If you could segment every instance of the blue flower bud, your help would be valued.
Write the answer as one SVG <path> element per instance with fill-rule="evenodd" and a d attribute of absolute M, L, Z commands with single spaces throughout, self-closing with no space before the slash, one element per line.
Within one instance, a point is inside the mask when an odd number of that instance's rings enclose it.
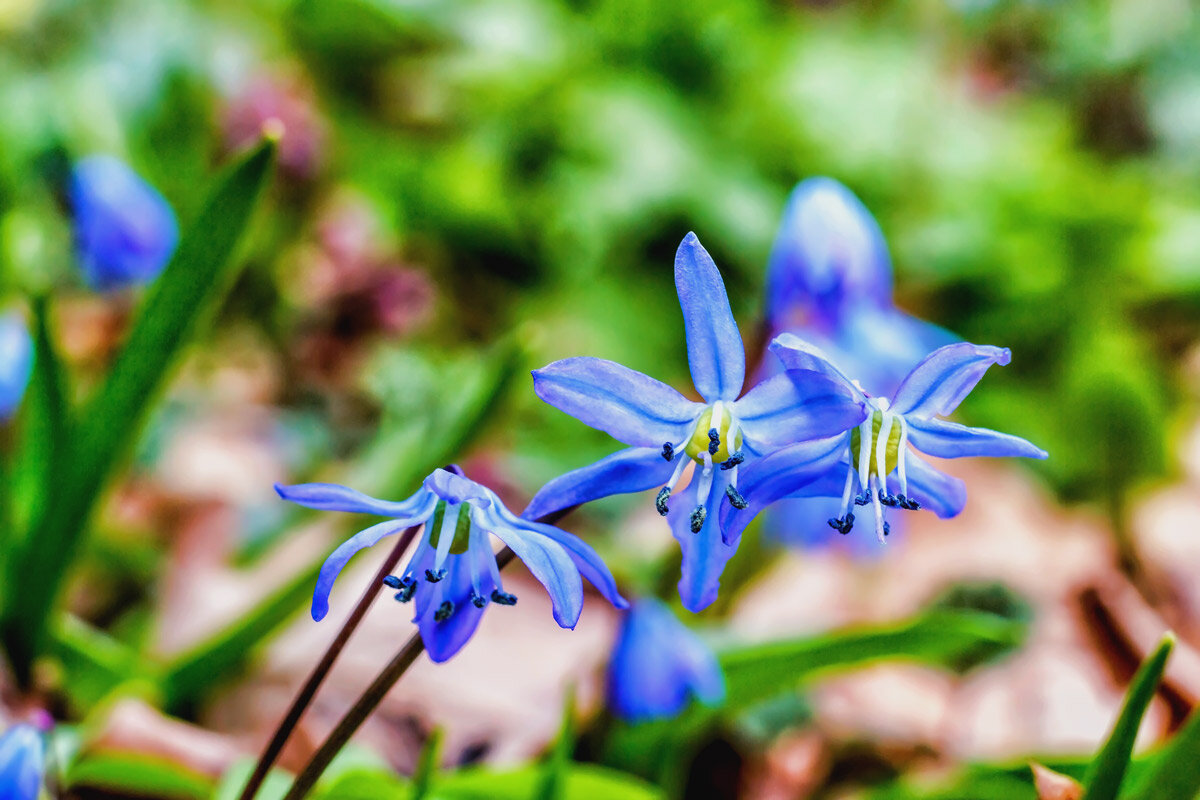
<path fill-rule="evenodd" d="M 0 421 L 8 419 L 18 408 L 30 379 L 34 357 L 34 346 L 28 330 L 19 315 L 12 313 L 0 316 Z"/>
<path fill-rule="evenodd" d="M 12 728 L 0 737 L 0 799 L 5 800 L 36 800 L 39 794 L 44 771 L 44 746 L 42 736 L 33 725 L 21 724 Z"/>
<path fill-rule="evenodd" d="M 768 317 L 775 331 L 788 330 L 807 324 L 816 324 L 827 329 L 836 326 L 844 310 L 852 306 L 868 305 L 881 309 L 890 307 L 892 302 L 892 266 L 886 243 L 877 222 L 853 192 L 837 181 L 826 177 L 813 177 L 798 184 L 789 198 L 771 254 L 768 269 Z"/>
<path fill-rule="evenodd" d="M 174 212 L 161 194 L 123 162 L 111 156 L 98 155 L 84 158 L 74 165 L 69 179 L 68 197 L 74 221 L 76 253 L 86 281 L 95 290 L 108 290 L 149 283 L 162 271 L 178 243 L 178 225 Z"/>

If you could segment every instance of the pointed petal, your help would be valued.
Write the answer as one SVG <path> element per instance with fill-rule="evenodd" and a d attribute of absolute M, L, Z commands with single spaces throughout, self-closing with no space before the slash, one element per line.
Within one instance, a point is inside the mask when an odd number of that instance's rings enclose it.
<path fill-rule="evenodd" d="M 415 510 L 424 506 L 430 497 L 426 491 L 419 491 L 409 498 L 400 502 L 379 500 L 344 486 L 326 483 L 288 485 L 275 484 L 275 489 L 281 498 L 312 509 L 371 514 L 395 518 L 412 516 Z"/>
<path fill-rule="evenodd" d="M 914 418 L 908 420 L 908 440 L 917 449 L 929 455 L 942 458 L 954 458 L 971 456 L 1048 458 L 1047 453 L 1026 440 L 1019 437 L 983 428 L 974 428 L 943 420 Z"/>
<path fill-rule="evenodd" d="M 745 376 L 745 356 L 744 345 L 732 313 L 724 284 L 715 264 L 694 233 L 689 232 L 678 248 L 675 261 L 675 280 L 684 320 L 690 369 L 696 390 L 710 403 L 719 400 L 733 401 L 740 395 Z"/>
<path fill-rule="evenodd" d="M 736 544 L 730 546 L 723 543 L 717 516 L 728 481 L 729 472 L 717 469 L 706 505 L 706 519 L 700 532 L 692 533 L 690 526 L 690 516 L 697 503 L 698 475 L 694 474 L 687 488 L 671 500 L 668 521 L 673 535 L 680 544 L 682 552 L 681 578 L 677 586 L 684 607 L 693 612 L 699 612 L 714 602 L 718 594 L 720 578 L 726 563 L 736 552 Z"/>
<path fill-rule="evenodd" d="M 471 576 L 470 552 L 452 556 L 446 561 L 447 576 L 436 584 L 423 584 L 419 592 L 424 591 L 428 597 L 416 619 L 421 636 L 431 660 L 437 663 L 443 663 L 458 653 L 475 632 L 487 608 L 477 608 L 470 600 L 473 587 Z M 447 619 L 439 621 L 434 617 L 445 600 L 453 603 L 453 611 Z M 488 596 L 495 587 L 490 576 L 486 575 L 483 586 Z"/>
<path fill-rule="evenodd" d="M 966 501 L 966 486 L 961 480 L 941 472 L 910 452 L 906 464 L 909 495 L 918 501 L 924 509 L 931 510 L 941 518 L 952 518 L 962 511 Z"/>
<path fill-rule="evenodd" d="M 702 411 L 702 406 L 687 399 L 668 385 L 616 363 L 598 358 L 578 357 L 561 360 L 533 372 L 535 392 L 540 399 L 592 427 L 605 432 L 626 444 L 645 447 L 660 446 L 666 441 L 679 442 L 689 431 L 689 426 Z"/>
<path fill-rule="evenodd" d="M 45 766 L 45 748 L 42 735 L 34 726 L 27 724 L 18 724 L 8 730 L 0 739 L 0 797 L 4 800 L 38 800 Z"/>
<path fill-rule="evenodd" d="M 368 528 L 356 534 L 341 545 L 330 555 L 321 567 L 314 592 L 311 611 L 313 620 L 320 621 L 327 615 L 329 609 L 328 600 L 333 584 L 350 559 L 360 550 L 374 545 L 379 541 L 408 527 L 425 521 L 434 508 L 431 501 L 420 514 L 405 518 L 388 520 Z"/>
<path fill-rule="evenodd" d="M 515 526 L 498 513 L 496 503 L 490 509 L 472 509 L 472 518 L 482 529 L 490 532 L 506 544 L 545 587 L 553 603 L 555 619 L 562 628 L 575 628 L 582 610 L 583 598 L 582 578 L 579 571 L 563 546 L 549 537 Z"/>
<path fill-rule="evenodd" d="M 435 469 L 423 482 L 423 487 L 449 503 L 459 504 L 469 502 L 486 506 L 491 502 L 484 487 L 464 476 L 459 468 L 455 467 L 456 473 L 445 469 Z"/>
<path fill-rule="evenodd" d="M 791 333 L 785 333 L 778 336 L 767 347 L 781 362 L 786 370 L 814 371 L 821 374 L 833 381 L 840 384 L 859 401 L 866 402 L 866 397 L 862 390 L 836 365 L 831 361 L 824 351 L 811 343 Z"/>
<path fill-rule="evenodd" d="M 630 448 L 619 451 L 592 464 L 555 478 L 540 489 L 522 514 L 525 519 L 540 520 L 565 509 L 611 495 L 643 491 L 664 484 L 670 477 L 674 464 L 663 459 L 659 448 Z"/>
<path fill-rule="evenodd" d="M 746 437 L 753 440 L 757 451 L 835 435 L 860 424 L 867 413 L 862 403 L 842 383 L 810 370 L 792 370 L 759 383 L 733 405 Z"/>
<path fill-rule="evenodd" d="M 737 544 L 745 528 L 761 511 L 783 497 L 800 496 L 807 489 L 815 492 L 817 496 L 840 496 L 846 475 L 849 434 L 792 445 L 749 463 L 739 480 L 739 489 L 749 505 L 744 509 L 735 509 L 726 501 L 721 507 L 720 525 L 725 541 Z"/>
<path fill-rule="evenodd" d="M 945 346 L 931 353 L 914 368 L 899 386 L 892 403 L 892 410 L 897 413 L 922 417 L 944 416 L 953 412 L 993 364 L 1007 365 L 1012 357 L 1008 348 L 976 345 L 963 342 Z"/>

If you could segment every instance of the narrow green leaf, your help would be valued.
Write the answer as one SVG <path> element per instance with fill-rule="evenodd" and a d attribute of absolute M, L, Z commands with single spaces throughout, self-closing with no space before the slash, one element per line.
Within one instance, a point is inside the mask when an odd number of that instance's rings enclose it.
<path fill-rule="evenodd" d="M 510 341 L 478 368 L 443 405 L 434 421 L 389 433 L 372 447 L 362 463 L 353 473 L 349 483 L 369 493 L 390 497 L 405 496 L 422 477 L 462 452 L 476 434 L 521 365 L 524 350 Z M 229 626 L 177 657 L 168 667 L 165 680 L 168 708 L 180 709 L 215 683 L 238 671 L 257 644 L 271 635 L 308 603 L 322 562 L 318 560 Z M 346 518 L 346 525 L 362 524 L 362 519 Z"/>
<path fill-rule="evenodd" d="M 1145 770 L 1126 800 L 1192 800 L 1200 795 L 1200 712 L 1193 711 L 1187 722 L 1164 747 L 1150 758 Z"/>
<path fill-rule="evenodd" d="M 443 775 L 436 783 L 434 793 L 437 800 L 528 800 L 541 785 L 543 774 L 540 766 L 528 766 L 505 772 L 471 768 Z M 565 778 L 562 797 L 567 800 L 666 800 L 661 790 L 623 773 L 590 764 L 572 764 Z"/>
<path fill-rule="evenodd" d="M 82 757 L 71 766 L 67 775 L 67 785 L 73 793 L 83 793 L 84 788 L 100 790 L 104 795 L 120 797 L 150 797 L 168 800 L 201 800 L 210 796 L 214 786 L 209 779 L 181 765 L 164 759 L 131 752 L 99 752 Z"/>
<path fill-rule="evenodd" d="M 413 785 L 412 789 L 411 800 L 424 800 L 429 792 L 432 781 L 438 770 L 440 762 L 443 733 L 441 728 L 434 728 L 421 751 L 412 779 Z"/>
<path fill-rule="evenodd" d="M 224 773 L 218 786 L 212 796 L 212 800 L 238 800 L 255 766 L 255 761 L 251 758 L 245 758 L 237 761 Z M 270 771 L 256 795 L 254 800 L 281 800 L 286 794 L 294 779 L 293 775 L 279 768 L 275 768 Z"/>
<path fill-rule="evenodd" d="M 572 765 L 572 754 L 576 745 L 575 724 L 575 694 L 572 688 L 565 699 L 560 730 L 554 749 L 545 765 L 535 800 L 565 800 L 568 776 Z"/>
<path fill-rule="evenodd" d="M 120 642 L 73 616 L 64 614 L 59 617 L 51 634 L 48 652 L 60 662 L 64 670 L 63 685 L 68 698 L 80 713 L 94 707 L 117 687 L 135 680 L 143 680 L 148 686 L 156 687 L 158 682 L 155 668 L 142 660 L 139 655 Z"/>
<path fill-rule="evenodd" d="M 250 219 L 274 159 L 275 143 L 267 140 L 221 176 L 202 211 L 184 235 L 176 254 L 145 297 L 139 316 L 109 375 L 72 427 L 65 466 L 39 520 L 35 520 L 29 544 L 21 550 L 12 593 L 13 602 L 5 610 L 3 637 L 19 678 L 28 679 L 30 665 L 45 641 L 46 621 L 78 543 L 88 527 L 96 502 L 119 464 L 130 452 L 149 410 L 166 385 L 179 356 L 235 276 L 234 250 Z"/>
<path fill-rule="evenodd" d="M 1153 654 L 1144 662 L 1135 675 L 1127 692 L 1122 710 L 1106 742 L 1093 761 L 1083 782 L 1085 787 L 1084 800 L 1116 800 L 1130 760 L 1135 740 L 1143 717 L 1156 692 L 1175 640 L 1174 634 L 1167 633 Z"/>

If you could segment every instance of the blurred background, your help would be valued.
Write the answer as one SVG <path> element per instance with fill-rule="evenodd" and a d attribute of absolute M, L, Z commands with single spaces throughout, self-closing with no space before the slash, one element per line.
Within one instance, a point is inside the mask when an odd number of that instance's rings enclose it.
<path fill-rule="evenodd" d="M 766 264 L 788 194 L 799 179 L 828 174 L 852 189 L 875 215 L 891 249 L 897 305 L 970 341 L 1011 347 L 1012 365 L 994 369 L 961 408 L 960 420 L 1024 436 L 1051 452 L 1047 462 L 948 464 L 969 486 L 967 511 L 949 522 L 920 513 L 884 548 L 823 529 L 796 539 L 756 525 L 728 569 L 715 607 L 680 617 L 716 649 L 908 623 L 937 605 L 974 609 L 1021 623 L 1021 640 L 1000 652 L 889 658 L 780 681 L 769 697 L 677 726 L 622 724 L 604 708 L 604 671 L 621 616 L 592 596 L 576 632 L 556 628 L 538 591 L 488 615 L 476 639 L 449 665 L 418 664 L 357 737 L 339 774 L 408 775 L 433 730 L 442 730 L 441 766 L 520 771 L 555 742 L 569 689 L 578 702 L 576 761 L 627 775 L 648 798 L 1034 797 L 1022 758 L 1072 765 L 1102 742 L 1132 671 L 1168 626 L 1182 637 L 1141 739 L 1148 746 L 1176 728 L 1200 693 L 1200 536 L 1200 29 L 1187 0 L 958 0 L 653 4 L 639 0 L 242 0 L 0 0 L 0 308 L 57 351 L 59 400 L 81 427 L 102 425 L 87 413 L 154 287 L 98 275 L 81 255 L 77 164 L 96 153 L 117 157 L 160 194 L 187 235 L 220 171 L 256 141 L 268 119 L 283 122 L 276 166 L 204 321 L 186 336 L 70 548 L 54 554 L 63 582 L 36 657 L 1 677 L 0 729 L 37 704 L 60 721 L 64 783 L 74 796 L 208 797 L 259 749 L 385 553 L 363 554 L 335 589 L 331 619 L 316 625 L 306 614 L 315 568 L 355 520 L 299 512 L 276 499 L 271 483 L 329 479 L 399 500 L 432 468 L 453 458 L 519 508 L 543 482 L 613 451 L 613 440 L 538 402 L 527 370 L 573 354 L 606 357 L 691 390 L 671 267 L 677 243 L 693 229 L 720 266 L 753 363 L 765 345 Z M 644 494 L 593 503 L 562 522 L 599 549 L 628 593 L 674 598 L 678 550 Z M 294 772 L 411 630 L 407 608 L 379 601 L 280 760 Z M 28 401 L 1 430 L 10 539 L 37 513 L 37 472 L 55 444 L 43 411 Z"/>

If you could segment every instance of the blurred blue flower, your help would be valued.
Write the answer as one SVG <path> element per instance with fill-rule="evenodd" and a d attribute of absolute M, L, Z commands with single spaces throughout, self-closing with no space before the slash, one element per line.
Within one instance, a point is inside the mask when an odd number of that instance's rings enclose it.
<path fill-rule="evenodd" d="M 613 652 L 608 671 L 608 693 L 610 706 L 619 717 L 631 721 L 673 717 L 683 710 L 692 696 L 707 705 L 719 705 L 725 698 L 724 675 L 714 653 L 661 602 L 648 598 L 635 601 L 626 616 Z"/>
<path fill-rule="evenodd" d="M 0 739 L 0 800 L 35 800 L 39 796 L 44 770 L 44 746 L 42 734 L 31 724 L 18 724 L 7 731 Z"/>
<path fill-rule="evenodd" d="M 68 185 L 68 197 L 73 217 L 76 251 L 85 280 L 95 290 L 108 290 L 149 283 L 161 272 L 175 249 L 178 239 L 178 226 L 174 212 L 161 194 L 123 162 L 111 156 L 97 155 L 83 158 L 73 166 Z"/>
<path fill-rule="evenodd" d="M 491 490 L 465 477 L 457 466 L 435 470 L 412 497 L 400 502 L 380 501 L 343 486 L 328 484 L 276 485 L 276 491 L 285 499 L 314 509 L 373 514 L 390 518 L 353 536 L 334 551 L 321 567 L 312 602 L 312 617 L 319 622 L 328 612 L 328 597 L 336 578 L 355 553 L 413 525 L 425 526 L 416 549 L 400 577 L 390 576 L 384 582 L 397 591 L 395 598 L 402 603 L 415 599 L 415 621 L 432 661 L 446 662 L 471 638 L 488 604 L 515 605 L 516 597 L 504 591 L 489 532 L 513 550 L 551 595 L 556 622 L 564 628 L 574 628 L 583 609 L 582 575 L 618 608 L 627 607 L 608 569 L 593 550 L 579 538 L 556 527 L 513 515 Z"/>
<path fill-rule="evenodd" d="M 891 258 L 882 231 L 866 207 L 846 186 L 829 177 L 812 177 L 798 184 L 788 200 L 768 263 L 767 290 L 767 320 L 772 336 L 789 331 L 817 344 L 839 364 L 880 391 L 892 392 L 912 367 L 929 352 L 958 338 L 941 328 L 904 313 L 893 306 Z M 776 374 L 779 363 L 770 359 L 763 363 L 767 374 Z"/>
<path fill-rule="evenodd" d="M 1011 359 L 1009 349 L 965 343 L 950 344 L 931 353 L 911 371 L 891 397 L 870 397 L 833 365 L 819 349 L 788 333 L 775 338 L 770 347 L 788 370 L 812 370 L 837 380 L 869 408 L 871 413 L 855 430 L 817 442 L 806 442 L 775 452 L 748 469 L 742 485 L 749 508 L 742 510 L 727 507 L 722 510 L 722 530 L 727 541 L 736 542 L 750 519 L 765 507 L 784 497 L 841 497 L 840 514 L 828 520 L 828 526 L 847 535 L 855 523 L 851 502 L 859 506 L 871 504 L 877 538 L 882 543 L 889 530 L 883 507 L 913 510 L 927 506 L 943 519 L 959 514 L 967 496 L 962 481 L 937 470 L 908 450 L 909 443 L 918 451 L 939 458 L 978 456 L 1047 458 L 1047 453 L 1020 437 L 937 419 L 953 412 L 993 364 L 1007 365 Z"/>
<path fill-rule="evenodd" d="M 0 315 L 0 421 L 4 421 L 13 415 L 19 406 L 28 385 L 32 371 L 34 359 L 34 345 L 27 328 L 21 317 L 15 313 Z"/>
<path fill-rule="evenodd" d="M 550 482 L 531 502 L 527 514 L 542 515 L 602 497 L 661 486 L 656 501 L 657 510 L 666 517 L 684 553 L 679 590 L 684 606 L 695 612 L 707 607 L 717 596 L 720 574 L 737 547 L 722 543 L 715 514 L 724 497 L 737 509 L 745 505 L 737 486 L 740 465 L 780 447 L 845 431 L 865 419 L 866 411 L 843 386 L 813 371 L 772 377 L 740 397 L 745 375 L 745 351 L 719 271 L 693 232 L 688 234 L 677 250 L 674 276 L 684 319 L 690 368 L 695 387 L 705 402 L 693 402 L 666 384 L 608 360 L 584 357 L 563 359 L 533 373 L 536 394 L 544 401 L 632 447 Z M 696 464 L 693 476 L 678 502 L 668 503 L 688 464 Z"/>

